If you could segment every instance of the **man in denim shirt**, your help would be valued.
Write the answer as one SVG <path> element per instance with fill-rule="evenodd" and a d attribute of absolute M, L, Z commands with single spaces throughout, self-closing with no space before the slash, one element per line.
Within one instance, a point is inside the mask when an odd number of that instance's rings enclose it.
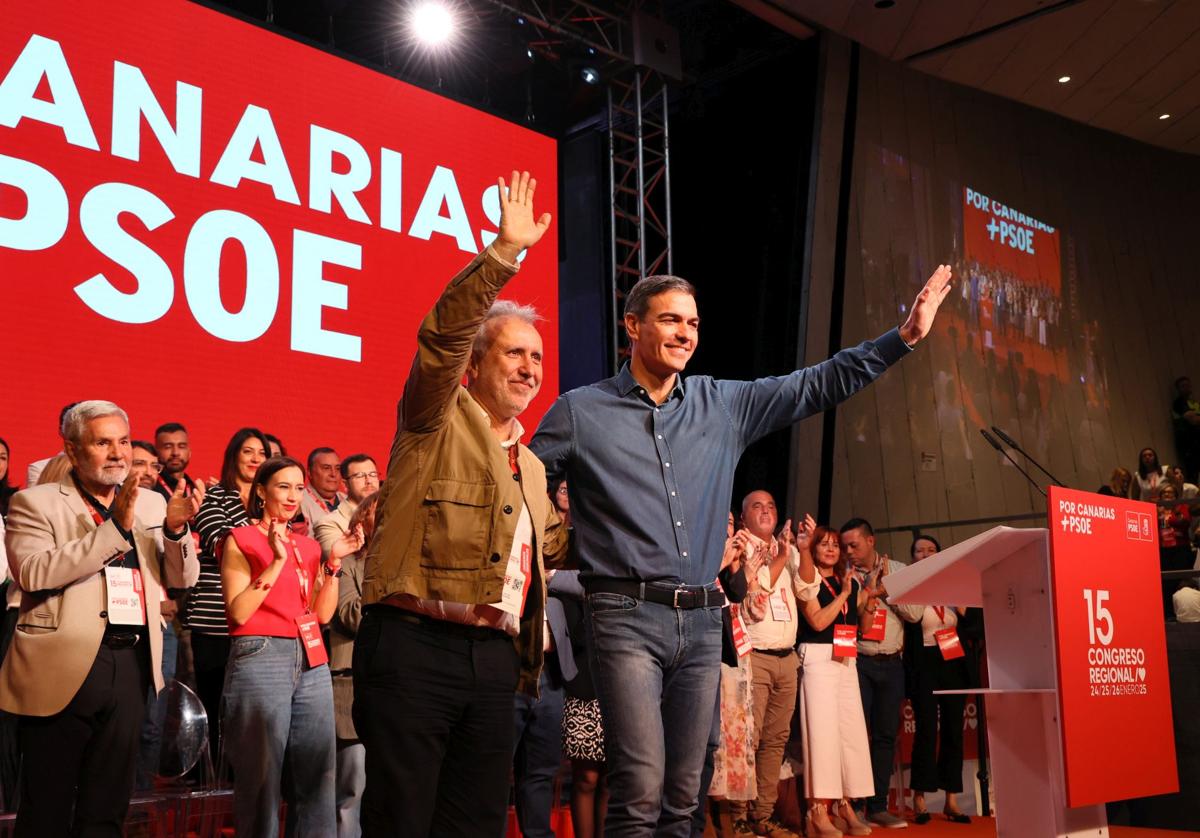
<path fill-rule="evenodd" d="M 605 725 L 610 801 L 606 830 L 609 835 L 688 836 L 719 680 L 722 595 L 714 584 L 721 557 L 735 467 L 744 449 L 759 438 L 837 404 L 874 380 L 926 335 L 950 287 L 950 267 L 940 265 L 918 296 L 904 325 L 820 364 L 782 376 L 749 381 L 715 380 L 706 376 L 680 377 L 697 346 L 699 321 L 693 286 L 675 276 L 642 279 L 625 298 L 624 325 L 631 344 L 631 360 L 615 377 L 563 394 L 545 416 L 530 446 L 545 464 L 550 486 L 567 479 L 575 539 L 594 639 L 597 686 Z"/>

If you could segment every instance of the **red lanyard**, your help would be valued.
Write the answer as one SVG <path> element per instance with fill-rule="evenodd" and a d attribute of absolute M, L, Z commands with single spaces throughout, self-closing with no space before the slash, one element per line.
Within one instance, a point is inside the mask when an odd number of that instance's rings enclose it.
<path fill-rule="evenodd" d="M 306 487 L 306 490 L 320 506 L 328 512 L 331 512 L 335 510 L 337 506 L 337 496 L 336 494 L 333 502 L 327 502 L 310 487 Z"/>
<path fill-rule="evenodd" d="M 828 581 L 828 577 L 822 576 L 822 581 L 825 587 L 835 599 L 838 595 Z M 842 615 L 845 616 L 848 614 L 848 601 L 842 603 L 841 609 Z"/>
<path fill-rule="evenodd" d="M 310 579 L 307 571 L 303 568 L 302 559 L 298 546 L 293 540 L 289 538 L 288 543 L 291 548 L 296 565 L 296 572 L 298 580 L 301 599 L 305 612 L 310 611 L 309 596 Z"/>
<path fill-rule="evenodd" d="M 76 487 L 81 499 L 94 521 L 97 527 L 103 524 L 105 519 L 101 516 L 99 512 L 89 500 L 84 491 L 76 481 Z"/>
<path fill-rule="evenodd" d="M 514 475 L 519 478 L 521 473 L 518 460 L 517 443 L 515 443 L 508 448 L 508 458 L 510 467 Z"/>
<path fill-rule="evenodd" d="M 158 483 L 169 495 L 173 495 L 174 491 L 165 481 L 162 475 L 160 473 L 157 478 Z M 181 474 L 178 480 L 182 480 L 184 483 L 184 488 L 183 497 L 190 497 L 192 489 L 187 483 L 186 478 Z"/>

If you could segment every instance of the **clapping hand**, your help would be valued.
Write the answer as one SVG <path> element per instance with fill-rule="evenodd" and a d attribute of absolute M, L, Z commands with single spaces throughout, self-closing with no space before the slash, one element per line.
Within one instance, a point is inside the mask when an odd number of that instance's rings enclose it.
<path fill-rule="evenodd" d="M 198 510 L 203 499 L 203 484 L 198 484 L 198 491 L 189 496 L 185 496 L 186 481 L 181 475 L 168 501 L 165 522 L 165 528 L 168 533 L 179 533 L 188 522 L 192 520 Z"/>
<path fill-rule="evenodd" d="M 359 551 L 365 543 L 365 536 L 361 523 L 353 529 L 348 531 L 332 544 L 330 551 L 330 566 L 335 568 L 340 565 L 344 558 Z"/>
<path fill-rule="evenodd" d="M 798 548 L 803 550 L 810 546 L 811 537 L 816 528 L 816 522 L 810 514 L 806 513 L 802 522 L 798 525 L 796 535 L 796 543 Z"/>
<path fill-rule="evenodd" d="M 126 532 L 132 531 L 135 517 L 134 513 L 139 487 L 139 475 L 130 468 L 130 472 L 121 486 L 110 508 L 111 518 Z"/>
<path fill-rule="evenodd" d="M 899 330 L 900 336 L 909 346 L 913 346 L 927 335 L 931 329 L 939 307 L 947 296 L 951 288 L 952 271 L 949 265 L 939 265 L 917 296 L 906 320 Z"/>
<path fill-rule="evenodd" d="M 281 525 L 276 522 L 274 518 L 265 518 L 268 527 L 267 534 L 268 543 L 277 562 L 283 562 L 287 560 L 287 554 L 284 539 L 280 533 Z M 283 527 L 287 527 L 284 523 Z"/>
<path fill-rule="evenodd" d="M 527 171 L 518 173 L 515 169 L 511 174 L 511 187 L 507 187 L 503 178 L 498 178 L 501 215 L 498 236 L 491 246 L 499 257 L 513 264 L 521 252 L 537 243 L 549 227 L 552 219 L 550 213 L 544 213 L 535 220 L 533 206 L 533 198 L 537 183 Z"/>

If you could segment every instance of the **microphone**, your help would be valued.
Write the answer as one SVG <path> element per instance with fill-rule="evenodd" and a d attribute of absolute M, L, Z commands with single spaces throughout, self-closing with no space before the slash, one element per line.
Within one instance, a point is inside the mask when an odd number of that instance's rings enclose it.
<path fill-rule="evenodd" d="M 994 448 L 1002 454 L 1016 467 L 1035 489 L 1045 497 L 1046 493 L 1030 475 L 1004 448 L 986 429 L 980 428 L 980 432 L 987 442 Z"/>
<path fill-rule="evenodd" d="M 1039 463 L 1031 456 L 1013 439 L 996 426 L 992 426 L 991 430 L 1007 444 L 1019 452 L 1027 461 L 1031 463 L 1050 479 L 1053 483 L 1061 487 L 1066 487 L 1064 483 L 1051 474 Z"/>

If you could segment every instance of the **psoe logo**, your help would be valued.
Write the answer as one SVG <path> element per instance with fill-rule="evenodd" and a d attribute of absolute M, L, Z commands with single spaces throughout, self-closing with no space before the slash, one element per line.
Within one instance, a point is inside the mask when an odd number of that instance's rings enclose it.
<path fill-rule="evenodd" d="M 1139 513 L 1135 511 L 1126 511 L 1126 533 L 1127 539 L 1134 540 L 1141 540 L 1140 530 Z"/>
<path fill-rule="evenodd" d="M 1149 541 L 1153 541 L 1153 521 L 1151 513 L 1138 513 L 1142 540 Z"/>

